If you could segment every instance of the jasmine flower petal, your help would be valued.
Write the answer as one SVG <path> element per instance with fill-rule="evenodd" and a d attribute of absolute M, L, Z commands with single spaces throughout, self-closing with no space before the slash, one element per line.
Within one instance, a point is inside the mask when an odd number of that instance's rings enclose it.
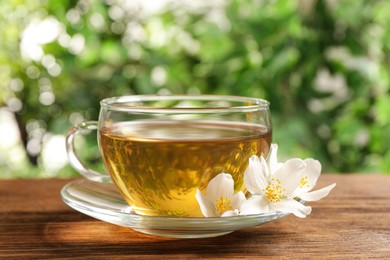
<path fill-rule="evenodd" d="M 304 161 L 298 158 L 294 158 L 285 162 L 282 167 L 279 168 L 272 176 L 273 178 L 278 180 L 281 182 L 281 186 L 285 189 L 285 195 L 289 195 L 296 190 L 301 180 L 302 173 L 305 169 L 305 165 Z"/>
<path fill-rule="evenodd" d="M 291 213 L 298 217 L 303 218 L 304 218 L 311 213 L 311 208 L 310 206 L 306 206 L 299 202 L 293 199 L 285 199 L 276 204 L 275 203 L 272 207 L 273 210 L 278 211 L 284 212 Z"/>
<path fill-rule="evenodd" d="M 214 207 L 215 208 L 214 204 L 204 196 L 200 190 L 197 190 L 196 194 L 196 198 L 200 207 L 202 214 L 206 217 L 215 217 L 219 216 L 216 214 Z"/>
<path fill-rule="evenodd" d="M 268 163 L 270 171 L 271 174 L 277 171 L 283 164 L 284 163 L 278 163 L 277 157 L 278 145 L 276 144 L 271 144 L 270 151 L 268 157 Z"/>
<path fill-rule="evenodd" d="M 253 195 L 253 196 L 246 200 L 246 201 L 242 206 L 240 210 L 240 215 L 260 214 L 263 213 L 268 212 L 270 211 L 268 202 L 263 196 L 257 195 Z"/>
<path fill-rule="evenodd" d="M 232 208 L 237 209 L 239 209 L 241 206 L 246 200 L 245 194 L 241 191 L 238 192 L 234 195 L 231 197 L 231 204 Z"/>
<path fill-rule="evenodd" d="M 214 200 L 212 199 L 217 199 L 221 196 L 226 197 L 231 197 L 233 194 L 234 190 L 234 181 L 231 175 L 230 174 L 220 173 L 211 180 L 208 185 L 206 189 L 206 195 L 209 199 Z"/>
<path fill-rule="evenodd" d="M 268 169 L 267 164 L 263 157 L 258 158 L 255 154 L 249 159 L 249 164 L 247 168 L 244 173 L 244 181 L 246 189 L 252 194 L 260 194 L 262 189 L 263 189 L 268 185 L 267 183 Z"/>
<path fill-rule="evenodd" d="M 306 201 L 317 201 L 327 196 L 330 192 L 336 185 L 335 183 L 318 190 L 311 192 L 306 192 L 299 195 L 299 199 L 300 198 Z"/>
<path fill-rule="evenodd" d="M 237 216 L 239 215 L 239 211 L 237 209 L 235 210 L 231 210 L 227 211 L 220 216 L 222 217 L 226 217 Z"/>
<path fill-rule="evenodd" d="M 309 158 L 307 159 L 305 159 L 304 162 L 306 163 L 306 167 L 304 173 L 301 175 L 309 177 L 308 178 L 308 185 L 303 186 L 302 189 L 303 190 L 308 191 L 312 189 L 316 186 L 317 181 L 321 173 L 321 165 L 319 161 Z"/>

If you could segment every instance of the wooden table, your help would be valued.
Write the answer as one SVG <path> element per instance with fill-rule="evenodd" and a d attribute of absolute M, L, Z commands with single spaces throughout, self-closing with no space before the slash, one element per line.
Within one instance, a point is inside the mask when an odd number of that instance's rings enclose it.
<path fill-rule="evenodd" d="M 71 180 L 50 179 L 40 180 L 0 180 L 0 258 L 66 258 L 70 257 L 101 258 L 191 258 L 230 258 L 234 257 L 251 258 L 270 257 L 288 259 L 306 258 L 361 259 L 375 258 L 382 259 L 390 259 L 390 175 L 330 175 L 322 174 L 317 188 L 336 182 L 337 186 L 328 197 L 318 202 L 312 202 L 313 212 L 307 219 L 301 219 L 291 216 L 257 227 L 232 233 L 221 237 L 198 239 L 176 239 L 150 236 L 125 228 L 99 221 L 73 210 L 63 203 L 59 195 L 60 189 Z"/>

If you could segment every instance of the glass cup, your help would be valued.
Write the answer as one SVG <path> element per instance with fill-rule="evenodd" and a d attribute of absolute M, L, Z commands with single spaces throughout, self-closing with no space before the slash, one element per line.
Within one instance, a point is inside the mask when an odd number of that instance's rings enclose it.
<path fill-rule="evenodd" d="M 102 100 L 98 121 L 84 122 L 70 129 L 67 135 L 66 143 L 69 160 L 72 166 L 87 179 L 99 182 L 113 182 L 123 197 L 137 214 L 154 216 L 203 217 L 195 196 L 197 189 L 204 191 L 211 179 L 220 173 L 230 173 L 234 180 L 236 192 L 245 190 L 243 182 L 243 174 L 248 165 L 249 158 L 253 155 L 267 155 L 272 141 L 272 129 L 268 100 L 243 97 L 210 95 L 174 96 L 144 95 L 146 96 L 126 96 L 109 98 Z M 102 174 L 90 169 L 80 161 L 75 152 L 74 145 L 75 136 L 83 133 L 85 129 L 96 130 L 100 152 L 108 174 Z"/>

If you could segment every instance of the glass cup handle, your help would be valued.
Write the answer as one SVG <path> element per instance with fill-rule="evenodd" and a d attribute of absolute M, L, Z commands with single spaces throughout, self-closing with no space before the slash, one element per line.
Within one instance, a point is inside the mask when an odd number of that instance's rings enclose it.
<path fill-rule="evenodd" d="M 93 181 L 98 182 L 103 182 L 105 183 L 112 182 L 110 176 L 107 174 L 103 174 L 90 169 L 85 165 L 84 165 L 76 154 L 74 146 L 74 140 L 76 135 L 82 134 L 82 130 L 98 130 L 98 121 L 87 121 L 79 124 L 70 128 L 66 136 L 66 148 L 69 161 L 72 167 L 76 170 L 86 178 Z"/>

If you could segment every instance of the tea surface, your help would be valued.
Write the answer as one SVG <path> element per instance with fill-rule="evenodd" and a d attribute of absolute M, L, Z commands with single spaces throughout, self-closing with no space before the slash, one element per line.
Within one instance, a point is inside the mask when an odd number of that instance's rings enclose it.
<path fill-rule="evenodd" d="M 260 125 L 237 123 L 204 122 L 126 122 L 116 123 L 99 130 L 99 144 L 105 165 L 113 180 L 126 200 L 138 214 L 192 217 L 203 217 L 195 197 L 197 189 L 204 190 L 211 179 L 218 174 L 222 172 L 231 174 L 235 181 L 235 191 L 243 190 L 243 180 L 242 176 L 248 164 L 249 157 L 253 155 L 267 155 L 270 147 L 272 137 L 270 129 Z"/>

